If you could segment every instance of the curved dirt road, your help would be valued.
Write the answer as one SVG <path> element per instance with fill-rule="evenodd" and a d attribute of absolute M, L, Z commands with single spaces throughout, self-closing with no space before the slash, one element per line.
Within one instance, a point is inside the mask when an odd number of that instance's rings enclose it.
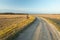
<path fill-rule="evenodd" d="M 50 25 L 45 21 L 43 19 L 37 18 L 35 22 L 33 23 L 31 24 L 33 25 L 31 25 L 25 30 L 21 33 L 20 33 L 18 37 L 13 40 L 60 40 L 60 37 L 57 33 L 57 31 L 53 31 L 56 29 L 52 29 Z"/>

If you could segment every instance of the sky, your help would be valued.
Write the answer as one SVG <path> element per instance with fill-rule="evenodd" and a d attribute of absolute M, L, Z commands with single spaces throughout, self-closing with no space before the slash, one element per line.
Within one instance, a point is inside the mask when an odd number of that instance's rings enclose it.
<path fill-rule="evenodd" d="M 60 13 L 60 0 L 0 0 L 0 12 L 10 12 L 23 13 Z"/>

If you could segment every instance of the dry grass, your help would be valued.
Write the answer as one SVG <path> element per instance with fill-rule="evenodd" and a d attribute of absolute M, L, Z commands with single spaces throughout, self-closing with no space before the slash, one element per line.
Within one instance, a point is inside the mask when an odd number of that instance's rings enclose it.
<path fill-rule="evenodd" d="M 14 34 L 18 31 L 24 29 L 22 28 L 26 28 L 24 27 L 29 24 L 35 20 L 35 17 L 31 16 L 30 15 L 28 19 L 26 19 L 26 15 L 11 15 L 13 16 L 9 15 L 10 16 L 6 15 L 0 15 L 0 26 L 1 24 L 0 29 L 0 40 L 2 39 L 3 40 L 9 37 L 9 36 Z"/>
<path fill-rule="evenodd" d="M 14 18 L 18 17 L 22 18 L 26 18 L 26 15 L 0 15 L 0 18 Z"/>

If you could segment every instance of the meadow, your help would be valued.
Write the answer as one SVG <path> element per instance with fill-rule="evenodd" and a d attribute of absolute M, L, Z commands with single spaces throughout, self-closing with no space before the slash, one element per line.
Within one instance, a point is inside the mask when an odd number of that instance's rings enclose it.
<path fill-rule="evenodd" d="M 27 15 L 0 15 L 0 40 L 8 40 L 6 39 L 12 36 L 18 32 L 24 29 L 24 28 L 35 20 L 35 17 L 30 15 L 29 14 L 29 18 L 27 18 Z"/>

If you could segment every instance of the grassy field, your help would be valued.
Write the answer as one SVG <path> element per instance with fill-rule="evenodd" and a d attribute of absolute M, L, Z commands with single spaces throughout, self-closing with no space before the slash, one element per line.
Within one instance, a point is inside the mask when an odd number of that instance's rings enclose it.
<path fill-rule="evenodd" d="M 0 15 L 0 40 L 4 40 L 11 36 L 12 35 L 13 35 L 17 32 L 24 29 L 25 27 L 35 20 L 35 17 L 34 16 L 30 16 L 30 14 L 28 19 L 27 20 L 26 15 Z"/>

